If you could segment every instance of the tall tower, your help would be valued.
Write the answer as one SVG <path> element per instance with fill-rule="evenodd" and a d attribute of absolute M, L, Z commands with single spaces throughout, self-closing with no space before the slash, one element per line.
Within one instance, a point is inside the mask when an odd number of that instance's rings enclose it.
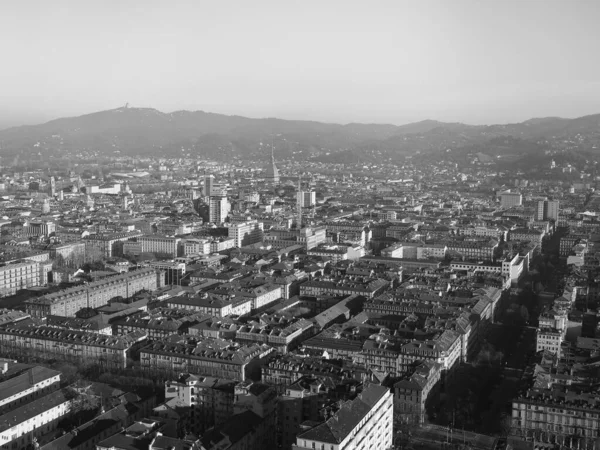
<path fill-rule="evenodd" d="M 298 222 L 297 226 L 298 230 L 302 230 L 302 211 L 303 201 L 302 197 L 303 195 L 301 185 L 301 175 L 299 176 L 298 187 L 298 194 L 297 198 L 298 204 Z"/>
<path fill-rule="evenodd" d="M 272 140 L 271 149 L 271 159 L 270 164 L 268 164 L 266 168 L 265 181 L 268 183 L 275 183 L 273 184 L 279 183 L 280 179 L 278 169 L 276 166 L 274 156 L 274 144 Z"/>
<path fill-rule="evenodd" d="M 51 176 L 50 179 L 50 196 L 53 197 L 56 195 L 56 182 L 54 176 Z"/>

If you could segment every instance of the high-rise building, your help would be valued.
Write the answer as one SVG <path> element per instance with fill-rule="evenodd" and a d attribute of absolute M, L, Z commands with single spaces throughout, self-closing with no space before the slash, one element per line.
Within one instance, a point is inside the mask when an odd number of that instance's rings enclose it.
<path fill-rule="evenodd" d="M 226 219 L 229 213 L 230 209 L 230 205 L 226 197 L 211 197 L 209 201 L 209 221 L 216 224 L 223 223 Z"/>
<path fill-rule="evenodd" d="M 299 191 L 297 194 L 298 198 L 297 198 L 299 206 L 303 208 L 308 208 L 314 206 L 316 203 L 316 193 L 313 191 Z"/>
<path fill-rule="evenodd" d="M 50 196 L 54 197 L 56 194 L 56 184 L 54 176 L 53 175 L 50 179 Z"/>
<path fill-rule="evenodd" d="M 557 221 L 559 213 L 559 201 L 542 201 L 538 201 L 536 216 L 536 220 L 552 220 Z"/>
<path fill-rule="evenodd" d="M 204 190 L 204 197 L 227 197 L 227 190 L 226 185 L 216 183 L 213 175 L 205 175 Z"/>
<path fill-rule="evenodd" d="M 214 181 L 214 176 L 212 175 L 205 175 L 204 188 L 204 195 L 205 197 L 209 197 L 213 195 L 212 193 Z"/>

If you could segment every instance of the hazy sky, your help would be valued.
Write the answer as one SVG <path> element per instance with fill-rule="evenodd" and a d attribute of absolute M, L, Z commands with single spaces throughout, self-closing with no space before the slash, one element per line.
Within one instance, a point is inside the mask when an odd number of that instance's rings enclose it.
<path fill-rule="evenodd" d="M 426 119 L 475 123 L 502 123 L 553 115 L 572 117 L 600 112 L 600 0 L 393 0 L 389 1 L 319 0 L 162 1 L 146 0 L 4 0 L 0 5 L 0 125 L 8 126 L 115 108 L 123 105 L 153 107 L 166 112 L 187 109 L 260 117 L 278 117 L 340 122 L 383 122 L 399 124 Z"/>

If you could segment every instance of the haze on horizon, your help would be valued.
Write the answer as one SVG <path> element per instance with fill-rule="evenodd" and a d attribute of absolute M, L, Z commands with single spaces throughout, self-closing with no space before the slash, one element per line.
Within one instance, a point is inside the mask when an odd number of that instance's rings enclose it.
<path fill-rule="evenodd" d="M 274 117 L 344 123 L 353 122 L 402 124 L 426 119 L 477 124 L 518 122 L 534 117 L 576 117 L 600 112 L 600 61 L 598 57 L 600 2 L 592 0 L 513 0 L 493 1 L 461 0 L 321 1 L 287 2 L 268 0 L 217 2 L 198 0 L 171 2 L 151 0 L 84 2 L 79 1 L 9 0 L 3 3 L 0 18 L 2 65 L 0 76 L 0 128 L 33 123 L 123 106 L 152 107 L 167 112 L 185 109 L 257 117 Z"/>

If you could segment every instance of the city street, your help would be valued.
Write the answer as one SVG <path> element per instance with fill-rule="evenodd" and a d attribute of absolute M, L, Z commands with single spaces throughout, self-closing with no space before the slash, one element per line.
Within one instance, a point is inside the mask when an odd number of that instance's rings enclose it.
<path fill-rule="evenodd" d="M 425 425 L 424 427 L 416 429 L 412 431 L 411 441 L 414 442 L 435 445 L 439 448 L 443 448 L 450 444 L 454 444 L 459 447 L 466 446 L 475 449 L 490 450 L 493 446 L 495 439 L 491 437 L 471 432 L 458 429 L 454 429 L 452 433 L 449 428 L 435 425 Z"/>

